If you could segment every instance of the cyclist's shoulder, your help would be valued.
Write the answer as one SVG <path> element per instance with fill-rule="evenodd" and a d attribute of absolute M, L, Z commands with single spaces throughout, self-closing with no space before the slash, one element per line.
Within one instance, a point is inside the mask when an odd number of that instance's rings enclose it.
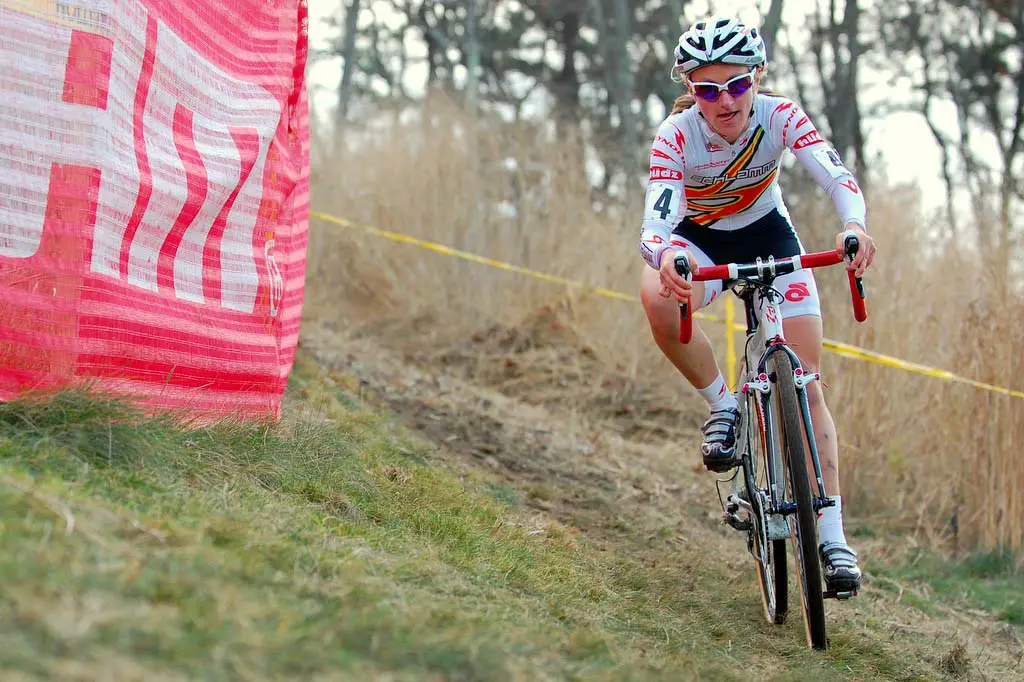
<path fill-rule="evenodd" d="M 694 138 L 698 133 L 694 121 L 694 111 L 697 107 L 692 107 L 682 111 L 671 113 L 665 117 L 659 125 L 653 143 L 655 147 L 666 144 L 682 157 L 688 140 Z"/>
<path fill-rule="evenodd" d="M 772 92 L 770 93 L 758 93 L 754 102 L 754 115 L 764 123 L 768 123 L 777 120 L 779 115 L 783 113 L 789 113 L 802 110 L 798 103 L 790 97 Z"/>
<path fill-rule="evenodd" d="M 787 96 L 775 93 L 759 93 L 755 99 L 754 108 L 754 115 L 758 123 L 766 129 L 776 134 L 780 134 L 787 129 L 791 129 L 794 124 L 799 127 L 809 123 L 809 118 L 797 101 Z"/>
<path fill-rule="evenodd" d="M 755 99 L 755 109 L 759 106 L 764 108 L 773 109 L 781 105 L 798 106 L 796 100 L 784 94 L 771 90 L 759 91 Z"/>

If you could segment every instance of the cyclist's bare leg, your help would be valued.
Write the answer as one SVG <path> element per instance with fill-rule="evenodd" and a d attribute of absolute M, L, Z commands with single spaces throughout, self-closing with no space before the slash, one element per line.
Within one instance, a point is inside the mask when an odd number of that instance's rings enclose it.
<path fill-rule="evenodd" d="M 659 292 L 660 284 L 658 272 L 646 267 L 642 280 L 641 297 L 655 341 L 664 354 L 703 398 L 709 407 L 709 418 L 701 428 L 702 435 L 701 452 L 704 466 L 713 471 L 726 471 L 736 466 L 735 431 L 739 413 L 736 401 L 719 369 L 709 340 L 694 320 L 692 340 L 686 345 L 679 342 L 680 311 L 678 301 L 671 297 L 662 297 Z M 691 300 L 694 311 L 703 305 L 706 292 L 704 283 L 694 281 Z"/>
<path fill-rule="evenodd" d="M 697 320 L 693 319 L 693 336 L 691 342 L 685 345 L 679 342 L 680 313 L 678 300 L 673 297 L 663 297 L 659 294 L 660 284 L 658 272 L 645 266 L 641 284 L 641 298 L 655 342 L 663 353 L 695 388 L 706 387 L 718 377 L 719 371 L 710 341 L 699 326 Z M 704 282 L 694 282 L 691 303 L 698 307 L 704 302 Z"/>
<path fill-rule="evenodd" d="M 806 386 L 807 395 L 826 495 L 835 496 L 840 495 L 837 434 L 833 418 L 824 400 L 820 382 L 812 382 Z M 808 371 L 816 371 L 820 366 L 823 338 L 822 319 L 815 315 L 803 315 L 797 317 L 785 318 L 783 322 L 784 331 L 787 341 L 798 356 L 804 369 Z M 813 472 L 813 466 L 808 458 L 808 472 Z M 807 452 L 809 458 L 810 452 L 808 447 Z M 813 488 L 818 487 L 813 483 Z"/>

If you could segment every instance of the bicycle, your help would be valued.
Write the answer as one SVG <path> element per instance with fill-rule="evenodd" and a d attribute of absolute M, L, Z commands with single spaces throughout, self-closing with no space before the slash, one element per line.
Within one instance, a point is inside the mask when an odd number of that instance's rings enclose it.
<path fill-rule="evenodd" d="M 692 271 L 684 254 L 674 258 L 678 274 L 693 281 L 719 280 L 743 301 L 746 318 L 746 342 L 735 394 L 741 411 L 737 426 L 737 452 L 741 462 L 728 479 L 718 479 L 718 484 L 732 482 L 732 491 L 723 505 L 723 521 L 735 529 L 747 532 L 747 547 L 755 561 L 765 617 L 770 624 L 784 624 L 788 610 L 788 580 L 785 537 L 792 539 L 797 578 L 800 584 L 807 641 L 811 649 L 827 649 L 824 598 L 849 599 L 857 593 L 823 591 L 816 525 L 817 511 L 835 503 L 826 497 L 805 387 L 820 378 L 820 372 L 806 372 L 785 338 L 779 306 L 784 295 L 772 286 L 777 277 L 800 269 L 832 266 L 854 257 L 860 247 L 856 235 L 848 234 L 844 240 L 844 253 L 828 251 L 744 264 L 723 264 Z M 859 323 L 867 319 L 863 280 L 848 271 L 854 316 Z M 680 341 L 685 344 L 692 338 L 692 320 L 687 303 L 680 303 Z M 807 468 L 805 436 L 817 485 L 817 495 L 812 494 Z"/>

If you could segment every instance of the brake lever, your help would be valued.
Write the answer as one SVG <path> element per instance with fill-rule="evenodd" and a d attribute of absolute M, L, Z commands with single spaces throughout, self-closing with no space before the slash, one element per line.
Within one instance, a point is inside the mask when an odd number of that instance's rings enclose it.
<path fill-rule="evenodd" d="M 862 277 L 856 276 L 854 270 L 847 270 L 850 283 L 851 293 L 853 296 L 854 316 L 857 321 L 862 322 L 866 319 L 867 315 L 866 308 L 866 289 Z M 844 250 L 848 260 L 851 264 L 859 250 L 859 240 L 855 234 L 849 233 L 844 239 Z"/>
<path fill-rule="evenodd" d="M 692 317 L 689 311 L 689 304 L 685 302 L 680 302 L 680 332 L 679 339 L 681 343 L 688 344 L 692 338 Z M 688 258 L 684 252 L 674 257 L 674 263 L 677 273 L 687 281 L 691 280 L 692 272 Z"/>

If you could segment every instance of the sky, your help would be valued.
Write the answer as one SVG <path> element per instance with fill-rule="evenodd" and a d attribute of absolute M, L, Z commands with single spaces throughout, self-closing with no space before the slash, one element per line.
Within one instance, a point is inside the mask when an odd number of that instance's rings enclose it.
<path fill-rule="evenodd" d="M 907 112 L 869 120 L 865 123 L 869 158 L 881 151 L 890 181 L 916 183 L 920 188 L 925 206 L 937 209 L 945 200 L 945 189 L 941 179 L 941 158 L 939 150 L 921 115 Z M 341 58 L 320 60 L 310 65 L 309 80 L 316 113 L 322 118 L 328 118 L 336 100 L 335 94 L 341 71 Z M 341 17 L 340 0 L 310 0 L 310 40 L 312 48 L 322 47 L 335 33 L 322 21 L 329 16 Z M 733 13 L 746 22 L 759 23 L 760 17 L 756 2 L 737 0 L 709 0 L 718 13 Z M 862 90 L 877 99 L 892 97 L 890 75 L 862 70 Z M 787 0 L 782 20 L 797 26 L 814 7 L 814 0 Z M 687 8 L 687 20 L 691 21 L 709 5 L 693 1 Z M 939 111 L 953 121 L 952 106 L 946 111 Z M 414 82 L 423 82 L 423 76 L 410 75 Z"/>

